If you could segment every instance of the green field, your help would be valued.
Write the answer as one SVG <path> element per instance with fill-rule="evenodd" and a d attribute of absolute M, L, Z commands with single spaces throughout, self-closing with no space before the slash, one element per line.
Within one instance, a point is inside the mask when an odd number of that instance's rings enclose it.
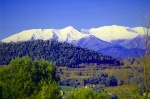
<path fill-rule="evenodd" d="M 70 91 L 74 90 L 74 87 L 66 86 L 60 86 L 60 89 L 63 91 Z"/>

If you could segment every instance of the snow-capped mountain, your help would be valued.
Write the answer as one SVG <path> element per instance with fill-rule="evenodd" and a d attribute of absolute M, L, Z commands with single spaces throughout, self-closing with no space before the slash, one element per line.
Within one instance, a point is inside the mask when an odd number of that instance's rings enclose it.
<path fill-rule="evenodd" d="M 48 40 L 52 39 L 56 40 L 60 42 L 67 42 L 77 46 L 94 50 L 98 52 L 101 52 L 105 54 L 110 55 L 114 57 L 119 57 L 123 58 L 125 57 L 129 57 L 132 55 L 128 55 L 127 51 L 131 50 L 132 48 L 132 52 L 134 52 L 134 48 L 138 47 L 139 48 L 142 50 L 144 47 L 144 43 L 142 43 L 144 38 L 144 36 L 143 38 L 144 32 L 143 27 L 138 27 L 132 28 L 121 26 L 113 25 L 111 26 L 105 26 L 97 28 L 85 29 L 83 29 L 79 30 L 71 26 L 61 29 L 36 29 L 26 30 L 11 36 L 2 40 L 2 42 L 8 42 L 6 43 L 13 42 L 24 41 L 41 39 L 44 40 Z M 121 52 L 120 53 L 118 56 L 117 52 Z M 131 56 L 135 56 L 137 55 L 133 55 Z"/>
<path fill-rule="evenodd" d="M 110 41 L 120 39 L 130 39 L 134 38 L 139 34 L 137 32 L 127 27 L 112 25 L 114 26 L 106 26 L 98 28 L 93 28 L 89 30 L 92 34 L 100 39 L 102 39 L 102 40 L 110 42 Z"/>
<path fill-rule="evenodd" d="M 86 34 L 82 33 L 76 29 L 71 26 L 68 26 L 68 27 L 61 29 L 36 29 L 26 30 L 11 36 L 2 40 L 2 42 L 15 42 L 20 41 L 35 40 L 40 39 L 45 40 L 54 39 L 59 41 L 62 42 L 66 41 L 67 42 L 71 42 L 75 40 L 76 41 L 82 38 L 90 35 L 91 34 Z"/>

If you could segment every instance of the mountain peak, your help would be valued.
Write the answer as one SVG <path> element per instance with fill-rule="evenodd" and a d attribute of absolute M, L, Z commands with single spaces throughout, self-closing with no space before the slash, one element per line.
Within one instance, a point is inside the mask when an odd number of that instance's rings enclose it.
<path fill-rule="evenodd" d="M 73 27 L 73 26 L 68 26 L 64 28 L 63 29 L 71 30 L 76 28 Z"/>

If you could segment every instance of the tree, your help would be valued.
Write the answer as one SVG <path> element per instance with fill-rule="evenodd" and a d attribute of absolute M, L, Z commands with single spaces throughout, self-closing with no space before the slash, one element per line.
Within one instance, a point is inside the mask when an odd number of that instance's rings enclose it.
<path fill-rule="evenodd" d="M 150 89 L 150 72 L 149 74 L 150 68 L 150 16 L 147 16 L 146 14 L 145 19 L 146 22 L 145 23 L 145 28 L 143 28 L 145 35 L 144 48 L 145 46 L 145 55 L 142 59 L 142 63 L 144 71 L 143 75 L 144 77 L 145 92 L 145 97 L 143 98 L 147 99 L 148 97 L 148 92 Z"/>
<path fill-rule="evenodd" d="M 146 20 L 142 23 L 144 23 L 143 26 L 143 32 L 145 33 L 143 37 L 144 37 L 143 43 L 144 45 L 145 54 L 143 56 L 142 54 L 139 50 L 140 57 L 141 55 L 140 59 L 140 63 L 143 69 L 142 75 L 142 79 L 143 79 L 142 83 L 138 85 L 140 86 L 138 90 L 141 90 L 141 88 L 145 88 L 143 89 L 143 93 L 145 93 L 144 97 L 141 98 L 148 99 L 149 97 L 148 98 L 148 93 L 150 90 L 150 71 L 149 73 L 150 69 L 150 16 L 147 15 L 146 14 L 144 19 Z"/>
<path fill-rule="evenodd" d="M 149 99 L 148 94 L 150 91 L 150 71 L 149 73 L 150 69 L 150 16 L 146 15 L 145 16 L 145 22 L 143 22 L 144 24 L 142 25 L 143 27 L 142 33 L 143 32 L 145 33 L 143 37 L 141 38 L 144 38 L 143 42 L 139 44 L 143 44 L 144 46 L 145 53 L 143 56 L 143 54 L 139 49 L 138 47 L 137 49 L 138 51 L 140 56 L 139 61 L 139 63 L 142 69 L 142 72 L 139 72 L 137 77 L 137 75 L 135 75 L 135 79 L 136 78 L 140 80 L 140 82 L 137 82 L 139 83 L 133 85 L 133 84 L 131 85 L 135 87 L 133 88 L 131 88 L 129 84 L 130 84 L 129 81 L 130 80 L 128 76 L 129 76 L 128 73 L 125 74 L 126 78 L 127 78 L 125 82 L 126 82 L 127 85 L 129 85 L 129 88 L 132 93 L 133 93 L 133 97 L 135 97 L 137 99 Z M 143 93 L 145 94 L 143 97 Z"/>
<path fill-rule="evenodd" d="M 24 57 L 22 58 L 17 58 L 11 61 L 12 62 L 8 65 L 10 66 L 0 68 L 0 80 L 2 88 L 2 97 L 5 99 L 10 99 L 8 98 L 15 99 L 22 99 L 27 98 L 34 97 L 40 93 L 40 92 L 45 90 L 45 87 L 47 88 L 50 87 L 52 83 L 52 85 L 54 85 L 55 90 L 49 88 L 49 90 L 53 91 L 59 91 L 57 82 L 58 84 L 59 79 L 56 75 L 56 69 L 53 63 L 45 61 L 46 60 L 33 60 L 28 57 Z M 57 92 L 56 94 L 60 94 L 61 93 Z M 49 92 L 51 91 L 47 91 Z M 46 93 L 48 94 L 50 93 Z"/>
<path fill-rule="evenodd" d="M 114 76 L 110 76 L 108 82 L 110 87 L 111 86 L 117 86 L 118 85 L 118 81 Z"/>
<path fill-rule="evenodd" d="M 42 88 L 38 96 L 39 99 L 61 99 L 60 91 L 58 89 L 58 84 L 54 82 L 53 83 L 44 85 L 43 87 L 42 85 Z"/>

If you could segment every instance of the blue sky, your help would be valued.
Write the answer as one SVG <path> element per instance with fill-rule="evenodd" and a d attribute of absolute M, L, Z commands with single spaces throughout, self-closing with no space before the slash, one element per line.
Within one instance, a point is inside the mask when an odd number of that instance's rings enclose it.
<path fill-rule="evenodd" d="M 141 24 L 141 20 L 145 13 L 146 13 L 150 14 L 150 0 L 0 0 L 0 40 L 5 38 L 16 33 L 23 31 L 23 30 L 34 29 L 43 28 L 41 29 L 53 28 L 60 29 L 58 28 L 63 28 L 67 26 L 72 26 L 79 29 L 85 28 L 86 29 L 99 27 L 109 25 L 118 25 L 132 27 L 140 26 Z"/>

